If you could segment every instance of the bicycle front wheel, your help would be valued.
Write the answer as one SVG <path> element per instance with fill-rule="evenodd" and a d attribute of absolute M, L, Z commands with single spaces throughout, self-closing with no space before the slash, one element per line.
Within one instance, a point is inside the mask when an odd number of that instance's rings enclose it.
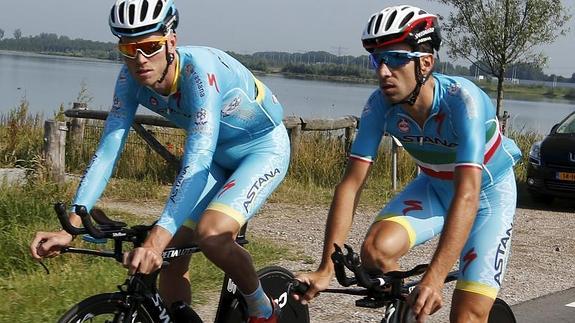
<path fill-rule="evenodd" d="M 78 323 L 87 322 L 91 323 L 98 322 L 121 322 L 144 323 L 154 323 L 147 310 L 140 304 L 132 314 L 128 314 L 128 311 L 120 306 L 122 304 L 125 297 L 118 293 L 108 293 L 91 296 L 77 304 L 69 310 L 59 319 L 58 323 Z M 126 320 L 125 315 L 131 315 L 132 317 Z"/>
<path fill-rule="evenodd" d="M 488 323 L 516 323 L 515 317 L 511 309 L 507 303 L 501 299 L 496 298 L 489 315 Z"/>
<path fill-rule="evenodd" d="M 258 276 L 261 282 L 263 288 L 267 295 L 277 301 L 281 309 L 280 323 L 309 323 L 309 311 L 307 305 L 303 305 L 292 298 L 288 293 L 288 288 L 294 276 L 290 271 L 282 267 L 276 266 L 270 266 L 262 268 L 258 272 Z"/>

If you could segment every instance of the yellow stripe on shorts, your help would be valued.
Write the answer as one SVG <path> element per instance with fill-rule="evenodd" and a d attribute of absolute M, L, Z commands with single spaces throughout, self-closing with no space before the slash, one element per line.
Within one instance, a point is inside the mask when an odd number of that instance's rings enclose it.
<path fill-rule="evenodd" d="M 235 220 L 241 225 L 239 226 L 243 226 L 246 222 L 245 216 L 240 212 L 227 205 L 221 203 L 213 202 L 215 203 L 210 203 L 206 209 L 207 210 L 214 210 L 225 214 L 229 216 Z"/>
<path fill-rule="evenodd" d="M 383 215 L 378 215 L 375 220 L 375 222 L 384 221 L 389 221 L 394 222 L 400 225 L 407 231 L 409 240 L 409 246 L 410 248 L 414 246 L 416 241 L 416 235 L 415 231 L 409 222 L 405 217 L 399 215 L 391 214 L 387 214 Z"/>
<path fill-rule="evenodd" d="M 470 292 L 486 296 L 492 299 L 496 299 L 498 292 L 498 288 L 493 287 L 488 285 L 476 282 L 468 281 L 464 281 L 458 280 L 455 288 L 463 291 Z"/>

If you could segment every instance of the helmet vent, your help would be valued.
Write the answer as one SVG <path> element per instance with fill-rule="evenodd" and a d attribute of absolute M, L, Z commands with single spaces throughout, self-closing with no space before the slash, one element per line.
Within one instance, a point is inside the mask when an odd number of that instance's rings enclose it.
<path fill-rule="evenodd" d="M 373 15 L 369 21 L 367 27 L 367 29 L 366 29 L 368 33 L 375 33 L 371 28 L 374 21 L 377 16 L 378 15 Z"/>
<path fill-rule="evenodd" d="M 379 29 L 381 24 L 382 18 L 383 20 L 383 15 L 381 14 L 379 15 L 378 15 L 374 29 L 376 33 Z"/>
<path fill-rule="evenodd" d="M 397 11 L 394 10 L 387 21 L 385 28 L 385 31 L 389 30 L 389 29 L 395 20 L 395 19 L 397 15 Z"/>
<path fill-rule="evenodd" d="M 125 3 L 124 2 L 120 4 L 118 10 L 119 16 L 119 20 L 121 24 L 123 24 L 125 23 L 125 19 L 124 14 Z"/>
<path fill-rule="evenodd" d="M 162 1 L 158 1 L 156 4 L 153 15 L 153 19 L 156 19 L 158 17 L 162 10 L 163 6 Z"/>
<path fill-rule="evenodd" d="M 421 10 L 417 13 L 420 15 L 428 14 L 426 11 L 422 10 Z"/>
<path fill-rule="evenodd" d="M 144 0 L 142 3 L 142 5 L 140 15 L 140 21 L 144 21 L 145 20 L 148 9 L 149 6 L 148 1 Z"/>
<path fill-rule="evenodd" d="M 115 14 L 114 14 L 116 6 L 114 5 L 111 10 L 110 17 L 110 18 L 113 24 L 114 22 L 115 24 Z"/>
<path fill-rule="evenodd" d="M 401 22 L 399 28 L 403 28 L 411 19 L 414 15 L 414 14 L 415 13 L 411 12 L 406 16 L 405 16 L 403 20 Z"/>
<path fill-rule="evenodd" d="M 129 22 L 130 24 L 134 24 L 135 18 L 135 5 L 131 4 L 133 5 L 129 5 Z"/>

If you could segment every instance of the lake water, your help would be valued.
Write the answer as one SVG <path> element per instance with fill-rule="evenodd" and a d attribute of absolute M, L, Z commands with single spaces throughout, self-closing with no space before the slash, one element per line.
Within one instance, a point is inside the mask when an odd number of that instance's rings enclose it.
<path fill-rule="evenodd" d="M 84 83 L 92 100 L 89 104 L 90 109 L 109 110 L 116 77 L 121 65 L 113 62 L 16 53 L 0 52 L 0 97 L 2 101 L 0 109 L 3 113 L 17 106 L 24 97 L 30 104 L 30 111 L 41 113 L 48 118 L 63 104 L 65 108 L 70 108 L 72 103 L 76 100 Z M 375 88 L 373 85 L 360 85 L 319 81 L 296 80 L 277 76 L 260 76 L 259 78 L 271 88 L 283 104 L 286 114 L 310 118 L 334 118 L 346 115 L 359 115 L 366 100 Z M 517 129 L 531 130 L 541 133 L 547 133 L 553 125 L 575 109 L 575 102 L 551 100 L 532 101 L 514 100 L 504 100 L 504 110 L 508 110 L 511 116 L 510 127 Z M 144 108 L 138 113 L 145 113 Z"/>

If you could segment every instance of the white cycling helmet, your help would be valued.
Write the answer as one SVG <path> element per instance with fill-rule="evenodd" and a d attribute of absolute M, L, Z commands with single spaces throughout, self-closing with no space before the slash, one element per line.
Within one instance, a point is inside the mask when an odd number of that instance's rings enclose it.
<path fill-rule="evenodd" d="M 116 0 L 115 4 L 112 6 L 109 18 L 109 23 L 112 33 L 118 37 L 126 36 L 129 37 L 135 37 L 159 31 L 165 33 L 176 28 L 178 21 L 178 13 L 173 0 Z"/>
<path fill-rule="evenodd" d="M 434 50 L 439 50 L 441 39 L 440 30 L 436 15 L 430 14 L 419 8 L 408 5 L 401 5 L 386 8 L 373 14 L 369 19 L 366 27 L 363 32 L 362 41 L 364 48 L 370 52 L 377 48 L 393 44 L 402 42 L 406 43 L 415 49 L 421 44 L 429 42 Z"/>

